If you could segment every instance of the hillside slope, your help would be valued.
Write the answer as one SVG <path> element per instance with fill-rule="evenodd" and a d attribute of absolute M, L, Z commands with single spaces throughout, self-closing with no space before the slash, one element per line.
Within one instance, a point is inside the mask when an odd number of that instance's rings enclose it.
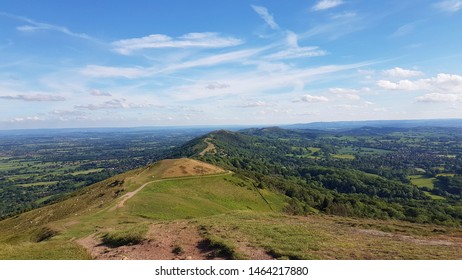
<path fill-rule="evenodd" d="M 145 245 L 152 241 L 150 234 L 152 228 L 166 222 L 181 219 L 189 219 L 239 210 L 248 210 L 260 212 L 281 211 L 284 206 L 285 197 L 268 191 L 257 191 L 251 182 L 243 180 L 220 168 L 197 160 L 183 158 L 172 160 L 164 160 L 143 168 L 119 175 L 84 189 L 64 201 L 25 213 L 0 222 L 0 259 L 47 259 L 124 258 L 120 255 L 111 257 L 100 254 L 92 254 L 93 247 L 103 248 L 100 244 L 108 245 L 107 250 L 116 245 L 141 243 Z M 192 228 L 191 232 L 199 242 L 205 240 L 200 235 L 197 228 Z M 171 248 L 168 254 L 140 258 L 171 258 Z M 205 258 L 205 254 L 199 254 L 194 258 Z"/>
<path fill-rule="evenodd" d="M 84 189 L 64 201 L 25 213 L 0 222 L 0 259 L 271 259 L 275 258 L 296 259 L 462 259 L 462 229 L 442 226 L 414 224 L 396 221 L 383 221 L 322 215 L 296 216 L 284 214 L 291 209 L 291 200 L 284 195 L 264 189 L 257 188 L 259 182 L 244 178 L 216 166 L 192 159 L 164 160 L 143 168 L 119 175 Z"/>

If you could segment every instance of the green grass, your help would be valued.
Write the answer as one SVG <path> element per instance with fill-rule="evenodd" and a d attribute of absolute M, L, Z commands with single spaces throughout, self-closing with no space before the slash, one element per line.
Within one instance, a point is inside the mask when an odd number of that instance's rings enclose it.
<path fill-rule="evenodd" d="M 113 230 L 105 233 L 102 237 L 103 244 L 113 247 L 117 247 L 125 245 L 132 245 L 141 243 L 145 239 L 148 228 L 147 224 L 136 224 L 124 229 L 118 230 Z"/>
<path fill-rule="evenodd" d="M 413 175 L 408 178 L 410 179 L 412 184 L 420 188 L 425 187 L 432 189 L 434 188 L 433 183 L 435 180 L 435 178 L 428 178 L 422 175 Z"/>
<path fill-rule="evenodd" d="M 447 198 L 444 198 L 444 197 L 432 194 L 430 192 L 424 191 L 425 194 L 431 198 L 435 200 L 444 200 Z"/>
<path fill-rule="evenodd" d="M 332 154 L 332 157 L 340 159 L 344 159 L 353 160 L 355 159 L 355 156 L 354 155 L 346 154 Z"/>
<path fill-rule="evenodd" d="M 104 168 L 94 168 L 96 169 L 92 169 L 81 171 L 72 172 L 71 175 L 75 176 L 76 175 L 86 175 L 88 174 L 100 172 L 104 170 Z"/>
<path fill-rule="evenodd" d="M 250 243 L 255 247 L 259 247 L 275 257 L 285 259 L 314 259 L 318 258 L 311 252 L 317 250 L 322 246 L 322 242 L 325 238 L 322 233 L 317 233 L 310 229 L 311 225 L 302 223 L 293 223 L 293 217 L 277 214 L 259 214 L 248 211 L 241 211 L 225 215 L 221 215 L 204 218 L 198 221 L 207 231 L 208 235 L 221 240 L 240 240 L 244 240 Z M 230 247 L 236 247 L 231 244 Z"/>
<path fill-rule="evenodd" d="M 24 187 L 39 186 L 48 186 L 53 185 L 58 183 L 60 181 L 50 181 L 48 182 L 37 182 L 25 184 L 19 184 L 18 186 Z"/>
<path fill-rule="evenodd" d="M 73 242 L 65 241 L 47 241 L 38 243 L 30 242 L 25 242 L 17 244 L 0 243 L 0 259 L 3 260 L 80 260 L 91 259 L 91 258 L 84 248 Z"/>
<path fill-rule="evenodd" d="M 139 194 L 127 201 L 126 206 L 132 214 L 146 218 L 162 220 L 185 219 L 219 214 L 237 210 L 271 211 L 270 207 L 265 202 L 255 188 L 242 182 L 242 186 L 238 186 L 234 181 L 239 180 L 230 175 L 222 175 L 222 176 L 207 178 L 195 178 L 172 180 L 153 183 L 144 188 Z M 274 210 L 278 211 L 282 210 L 285 204 L 285 197 L 265 190 L 261 190 L 262 194 Z"/>
<path fill-rule="evenodd" d="M 452 177 L 453 177 L 457 174 L 451 173 L 440 173 L 435 176 L 439 176 Z"/>
<path fill-rule="evenodd" d="M 345 218 L 320 215 L 304 217 L 290 216 L 274 213 L 257 213 L 249 211 L 236 211 L 229 214 L 206 217 L 198 219 L 198 223 L 206 230 L 209 236 L 223 240 L 227 240 L 229 246 L 239 255 L 240 251 L 239 243 L 248 243 L 251 247 L 258 248 L 277 258 L 284 259 L 461 259 L 462 253 L 457 246 L 435 245 L 434 240 L 442 241 L 451 240 L 452 236 L 460 236 L 460 230 L 437 226 L 419 225 L 403 222 Z"/>

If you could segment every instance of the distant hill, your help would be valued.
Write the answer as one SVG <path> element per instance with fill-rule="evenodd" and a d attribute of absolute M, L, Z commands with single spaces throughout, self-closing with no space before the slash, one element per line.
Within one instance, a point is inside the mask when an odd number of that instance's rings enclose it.
<path fill-rule="evenodd" d="M 406 128 L 429 126 L 434 127 L 462 127 L 462 119 L 430 119 L 428 120 L 381 120 L 359 121 L 348 121 L 326 122 L 320 122 L 304 123 L 289 125 L 281 126 L 282 128 L 291 129 L 307 129 L 330 130 L 346 130 L 363 127 L 383 127 Z"/>

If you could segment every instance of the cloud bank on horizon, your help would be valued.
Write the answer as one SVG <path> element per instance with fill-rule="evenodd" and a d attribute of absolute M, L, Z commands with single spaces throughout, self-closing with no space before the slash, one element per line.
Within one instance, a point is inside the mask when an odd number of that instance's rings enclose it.
<path fill-rule="evenodd" d="M 462 40 L 459 30 L 462 25 L 462 0 L 359 1 L 325 0 L 312 1 L 300 0 L 285 2 L 262 0 L 242 0 L 223 2 L 208 0 L 191 1 L 175 0 L 160 4 L 155 1 L 118 1 L 116 5 L 84 0 L 77 3 L 56 4 L 53 0 L 27 1 L 30 5 L 11 0 L 0 2 L 0 129 L 25 128 L 180 125 L 258 124 L 279 124 L 321 121 L 385 119 L 462 118 Z"/>

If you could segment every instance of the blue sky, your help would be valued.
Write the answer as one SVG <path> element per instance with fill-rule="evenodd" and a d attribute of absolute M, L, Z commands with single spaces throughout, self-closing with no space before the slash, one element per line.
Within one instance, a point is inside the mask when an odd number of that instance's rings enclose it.
<path fill-rule="evenodd" d="M 323 0 L 266 1 L 262 0 L 145 0 L 115 1 L 1 0 L 0 5 L 0 129 L 27 128 L 237 124 L 282 124 L 320 121 L 398 119 L 462 118 L 462 0 L 409 0 L 405 1 Z"/>

